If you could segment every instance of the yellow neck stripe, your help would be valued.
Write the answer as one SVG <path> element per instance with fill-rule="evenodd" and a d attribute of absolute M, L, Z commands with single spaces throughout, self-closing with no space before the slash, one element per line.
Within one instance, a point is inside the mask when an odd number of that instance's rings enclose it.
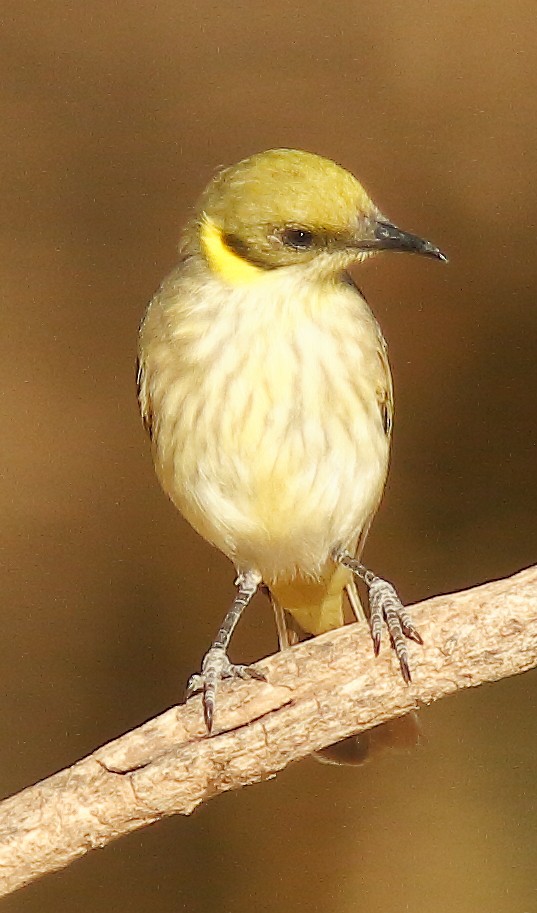
<path fill-rule="evenodd" d="M 221 230 L 208 218 L 204 216 L 200 230 L 200 238 L 202 250 L 212 271 L 226 282 L 232 285 L 247 285 L 257 281 L 266 275 L 266 271 L 249 262 L 231 249 L 224 243 Z"/>

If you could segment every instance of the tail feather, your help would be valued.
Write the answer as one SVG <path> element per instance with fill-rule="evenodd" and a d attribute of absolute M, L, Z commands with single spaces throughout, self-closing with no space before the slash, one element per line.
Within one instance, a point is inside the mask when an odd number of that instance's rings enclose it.
<path fill-rule="evenodd" d="M 355 617 L 356 621 L 368 621 L 367 616 L 363 607 L 354 578 L 350 578 L 352 579 L 347 583 L 345 587 L 350 606 Z"/>
<path fill-rule="evenodd" d="M 332 565 L 330 572 L 318 580 L 300 577 L 287 581 L 278 581 L 270 587 L 272 599 L 284 611 L 285 626 L 302 639 L 308 636 L 321 634 L 344 625 L 344 593 L 346 586 L 352 583 L 352 576 L 348 569 L 340 565 Z"/>

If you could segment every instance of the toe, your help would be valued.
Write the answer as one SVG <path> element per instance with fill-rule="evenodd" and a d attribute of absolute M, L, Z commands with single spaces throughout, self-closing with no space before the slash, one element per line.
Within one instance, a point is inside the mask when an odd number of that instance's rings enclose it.
<path fill-rule="evenodd" d="M 208 688 L 204 691 L 203 700 L 203 704 L 204 718 L 208 734 L 212 733 L 215 703 L 216 694 L 214 690 Z"/>
<path fill-rule="evenodd" d="M 195 673 L 189 677 L 186 687 L 186 700 L 190 700 L 189 699 L 202 691 L 204 687 L 204 681 L 203 676 L 199 673 Z"/>

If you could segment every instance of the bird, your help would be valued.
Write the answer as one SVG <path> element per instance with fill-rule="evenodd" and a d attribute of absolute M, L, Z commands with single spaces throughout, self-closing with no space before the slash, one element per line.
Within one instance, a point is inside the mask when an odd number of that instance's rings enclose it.
<path fill-rule="evenodd" d="M 406 639 L 423 642 L 393 585 L 361 564 L 363 546 L 385 487 L 393 425 L 393 388 L 386 343 L 376 319 L 348 269 L 382 251 L 406 251 L 443 261 L 448 258 L 433 244 L 399 228 L 382 214 L 354 175 L 330 159 L 303 150 L 277 148 L 253 154 L 234 165 L 218 170 L 203 192 L 181 235 L 178 263 L 152 298 L 140 327 L 137 366 L 138 398 L 143 422 L 149 434 L 156 473 L 164 491 L 193 528 L 232 562 L 236 571 L 235 597 L 198 672 L 189 680 L 188 695 L 202 691 L 206 731 L 212 732 L 220 681 L 230 678 L 266 678 L 257 668 L 229 661 L 228 644 L 242 613 L 260 588 L 267 591 L 273 604 L 280 649 L 343 625 L 345 594 L 357 618 L 365 617 L 355 581 L 362 580 L 368 590 L 370 627 L 375 653 L 379 651 L 383 627 L 387 628 L 405 682 L 411 678 Z"/>

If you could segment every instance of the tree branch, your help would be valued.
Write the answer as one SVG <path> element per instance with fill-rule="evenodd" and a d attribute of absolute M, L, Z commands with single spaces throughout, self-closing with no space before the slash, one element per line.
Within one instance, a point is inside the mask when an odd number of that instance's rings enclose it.
<path fill-rule="evenodd" d="M 271 777 L 290 763 L 355 732 L 362 731 L 459 690 L 519 673 L 537 665 L 537 566 L 508 578 L 458 593 L 437 597 L 413 606 L 412 615 L 424 639 L 424 647 L 409 644 L 413 683 L 404 686 L 391 650 L 384 647 L 379 658 L 373 657 L 369 634 L 362 623 L 336 630 L 264 660 L 259 666 L 267 673 L 269 684 L 250 681 L 222 685 L 213 735 L 206 737 L 199 698 L 173 708 L 66 769 L 0 803 L 0 895 L 8 894 L 44 874 L 64 867 L 93 848 L 104 846 L 115 838 L 173 814 L 189 814 L 204 801 L 220 793 Z"/>

